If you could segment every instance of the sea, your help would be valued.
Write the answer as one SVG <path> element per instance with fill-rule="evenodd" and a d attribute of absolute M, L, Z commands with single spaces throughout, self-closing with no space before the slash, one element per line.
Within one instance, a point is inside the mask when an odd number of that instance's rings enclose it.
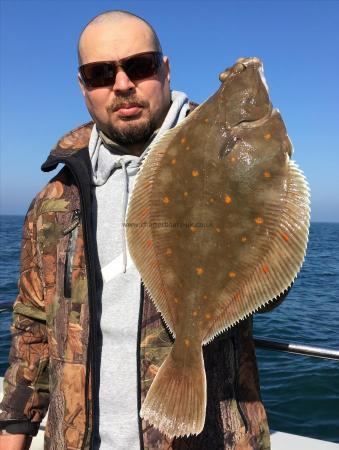
<path fill-rule="evenodd" d="M 289 294 L 282 304 L 272 312 L 254 315 L 254 333 L 256 338 L 311 345 L 330 349 L 339 350 L 339 223 L 311 223 L 308 249 L 304 264 Z M 339 443 L 339 361 L 303 356 L 264 349 L 257 349 L 257 361 L 260 373 L 261 393 L 266 408 L 271 429 Z M 8 364 L 8 356 L 10 341 L 11 306 L 17 294 L 17 282 L 19 267 L 20 240 L 23 216 L 0 216 L 0 252 L 1 256 L 0 281 L 0 376 L 3 376 Z"/>

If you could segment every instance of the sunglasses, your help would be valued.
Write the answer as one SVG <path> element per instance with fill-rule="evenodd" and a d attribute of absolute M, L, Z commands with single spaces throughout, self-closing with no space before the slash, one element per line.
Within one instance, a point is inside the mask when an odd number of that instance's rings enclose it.
<path fill-rule="evenodd" d="M 137 54 L 124 58 L 118 61 L 102 61 L 85 64 L 79 67 L 81 78 L 85 85 L 89 88 L 105 87 L 114 85 L 118 67 L 121 67 L 131 81 L 141 80 L 155 75 L 162 63 L 162 53 L 160 52 L 151 51 Z"/>

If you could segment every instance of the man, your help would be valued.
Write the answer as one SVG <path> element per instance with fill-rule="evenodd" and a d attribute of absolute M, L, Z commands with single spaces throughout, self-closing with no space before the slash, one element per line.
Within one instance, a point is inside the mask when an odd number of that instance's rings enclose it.
<path fill-rule="evenodd" d="M 149 143 L 182 120 L 194 107 L 184 93 L 170 91 L 169 58 L 162 56 L 160 43 L 152 27 L 142 19 L 130 13 L 119 11 L 111 11 L 97 16 L 86 26 L 79 39 L 79 83 L 92 121 L 64 135 L 41 168 L 46 171 L 53 170 L 60 162 L 65 166 L 34 199 L 26 216 L 23 234 L 19 294 L 14 305 L 13 336 L 10 358 L 10 366 L 5 375 L 4 398 L 0 406 L 1 429 L 0 449 L 23 449 L 36 432 L 49 406 L 44 448 L 53 449 L 205 449 L 270 449 L 268 428 L 265 411 L 260 399 L 259 384 L 252 335 L 252 319 L 245 320 L 203 348 L 207 380 L 207 410 L 204 430 L 197 436 L 170 439 L 139 417 L 138 413 L 156 372 L 168 353 L 173 342 L 159 314 L 155 309 L 126 250 L 124 223 L 128 198 Z"/>

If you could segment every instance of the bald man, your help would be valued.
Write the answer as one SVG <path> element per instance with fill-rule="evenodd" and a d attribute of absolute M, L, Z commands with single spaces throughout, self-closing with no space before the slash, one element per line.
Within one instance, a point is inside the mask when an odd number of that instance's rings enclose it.
<path fill-rule="evenodd" d="M 5 375 L 4 398 L 0 406 L 0 450 L 21 449 L 30 446 L 30 437 L 37 433 L 42 418 L 49 412 L 45 434 L 45 448 L 54 450 L 75 449 L 127 450 L 154 449 L 270 449 L 269 434 L 265 411 L 260 399 L 259 384 L 252 335 L 252 319 L 245 320 L 231 330 L 221 335 L 203 349 L 208 389 L 205 427 L 199 435 L 171 439 L 139 417 L 139 410 L 157 371 L 174 343 L 159 314 L 150 300 L 127 250 L 124 227 L 127 206 L 136 175 L 151 143 L 186 117 L 195 106 L 184 93 L 170 90 L 170 70 L 168 58 L 163 55 L 159 40 L 151 25 L 139 17 L 125 11 L 109 11 L 94 18 L 84 29 L 79 39 L 78 52 L 79 65 L 78 80 L 92 121 L 73 130 L 61 138 L 41 168 L 48 172 L 63 163 L 63 168 L 34 199 L 26 215 L 23 233 L 19 293 L 14 305 L 13 334 L 9 368 Z"/>

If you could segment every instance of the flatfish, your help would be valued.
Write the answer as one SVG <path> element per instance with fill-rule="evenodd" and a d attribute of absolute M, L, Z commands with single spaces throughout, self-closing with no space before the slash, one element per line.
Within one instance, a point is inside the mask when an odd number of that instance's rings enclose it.
<path fill-rule="evenodd" d="M 221 85 L 217 92 L 193 111 L 190 115 L 151 146 L 137 176 L 129 204 L 125 226 L 129 250 L 147 290 L 175 340 L 170 352 L 155 376 L 139 414 L 169 437 L 199 434 L 204 427 L 206 408 L 206 383 L 202 347 L 211 341 L 218 335 L 280 295 L 292 284 L 304 260 L 308 238 L 310 214 L 309 188 L 303 173 L 291 159 L 292 147 L 280 114 L 271 104 L 261 62 L 258 58 L 241 58 L 230 68 L 219 75 Z"/>

